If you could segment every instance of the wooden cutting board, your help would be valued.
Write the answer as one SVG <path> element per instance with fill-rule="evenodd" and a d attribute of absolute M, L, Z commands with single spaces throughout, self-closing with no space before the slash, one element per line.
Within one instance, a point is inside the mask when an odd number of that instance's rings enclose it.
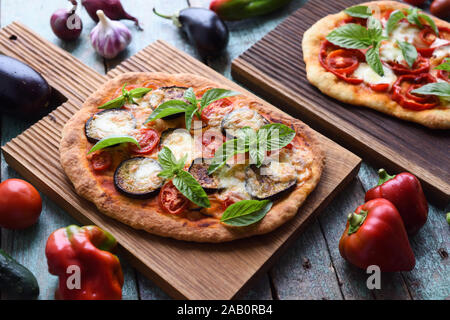
<path fill-rule="evenodd" d="M 299 117 L 312 127 L 353 151 L 375 166 L 387 168 L 391 173 L 407 170 L 416 175 L 422 182 L 428 197 L 439 205 L 446 205 L 450 199 L 450 130 L 432 130 L 417 124 L 406 122 L 370 109 L 342 103 L 323 94 L 307 81 L 301 45 L 303 33 L 317 21 L 329 14 L 333 14 L 363 1 L 353 0 L 335 0 L 331 1 L 311 0 L 235 60 L 232 64 L 232 74 L 234 78 L 245 84 L 255 92 L 297 117 Z"/>
<path fill-rule="evenodd" d="M 67 101 L 2 148 L 7 163 L 83 224 L 95 224 L 109 231 L 117 238 L 122 250 L 134 266 L 175 298 L 200 299 L 230 299 L 238 296 L 249 287 L 258 276 L 264 274 L 280 254 L 296 237 L 309 220 L 318 214 L 357 172 L 361 159 L 318 133 L 326 154 L 327 163 L 320 183 L 301 208 L 297 216 L 282 227 L 269 234 L 222 244 L 205 244 L 191 243 L 164 238 L 138 231 L 100 214 L 92 204 L 78 196 L 60 166 L 58 150 L 62 126 L 81 106 L 84 100 L 106 80 L 124 72 L 139 71 L 188 72 L 201 75 L 223 83 L 243 93 L 250 93 L 188 55 L 161 41 L 155 42 L 104 76 L 97 73 L 64 51 L 43 39 L 19 23 L 14 23 L 0 30 L 0 51 L 25 62 L 41 73 L 48 81 Z M 276 108 L 261 100 L 268 109 Z"/>

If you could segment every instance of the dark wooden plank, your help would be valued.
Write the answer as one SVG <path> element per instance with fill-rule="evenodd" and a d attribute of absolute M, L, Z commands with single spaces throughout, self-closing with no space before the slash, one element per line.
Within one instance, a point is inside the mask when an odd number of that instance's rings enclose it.
<path fill-rule="evenodd" d="M 239 80 L 247 84 L 258 93 L 280 105 L 285 104 L 287 109 L 303 119 L 314 127 L 319 129 L 329 136 L 365 157 L 374 164 L 383 165 L 395 171 L 406 168 L 421 179 L 430 197 L 442 204 L 446 204 L 450 199 L 450 155 L 448 151 L 450 144 L 449 131 L 428 129 L 419 125 L 396 119 L 370 109 L 343 104 L 323 94 L 307 82 L 301 47 L 301 35 L 315 22 L 327 14 L 337 12 L 361 1 L 353 0 L 338 0 L 326 3 L 318 0 L 312 0 L 300 9 L 233 62 L 233 75 Z"/>
<path fill-rule="evenodd" d="M 432 205 L 429 205 L 429 213 L 427 222 L 421 230 L 417 234 L 410 238 L 411 245 L 416 257 L 416 267 L 410 272 L 403 272 L 402 275 L 413 299 L 444 299 L 450 297 L 450 260 L 445 253 L 450 252 L 450 229 L 445 219 L 445 213 L 450 211 L 450 205 L 445 210 L 439 209 Z M 368 166 L 363 165 L 359 174 L 365 191 L 377 184 L 378 178 L 376 170 Z"/>

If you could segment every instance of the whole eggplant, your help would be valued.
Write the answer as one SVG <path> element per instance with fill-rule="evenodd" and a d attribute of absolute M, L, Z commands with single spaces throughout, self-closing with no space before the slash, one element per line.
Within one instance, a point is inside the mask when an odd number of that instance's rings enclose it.
<path fill-rule="evenodd" d="M 39 73 L 29 66 L 20 61 L 8 56 L 0 55 L 0 113 L 10 114 L 24 118 L 34 118 L 43 114 L 50 102 L 51 94 L 51 88 L 45 79 Z"/>
<path fill-rule="evenodd" d="M 182 31 L 186 34 L 188 39 L 197 49 L 202 56 L 217 55 L 226 48 L 229 40 L 229 33 L 227 25 L 223 22 L 215 12 L 205 8 L 190 7 L 180 11 L 178 14 L 173 16 L 163 15 L 153 9 L 154 13 L 163 18 L 172 20 L 176 26 L 180 27 Z"/>

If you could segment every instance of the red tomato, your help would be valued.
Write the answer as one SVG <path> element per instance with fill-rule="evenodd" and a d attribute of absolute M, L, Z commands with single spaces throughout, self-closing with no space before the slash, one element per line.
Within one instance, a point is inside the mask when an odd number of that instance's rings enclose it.
<path fill-rule="evenodd" d="M 430 12 L 434 15 L 443 19 L 450 18 L 450 0 L 434 0 L 431 5 L 430 8 Z"/>
<path fill-rule="evenodd" d="M 94 153 L 91 159 L 92 168 L 96 171 L 103 171 L 107 170 L 111 167 L 112 163 L 112 157 L 109 151 L 101 151 L 99 152 Z"/>
<path fill-rule="evenodd" d="M 139 133 L 136 138 L 138 141 L 141 148 L 133 144 L 131 148 L 131 152 L 138 154 L 148 154 L 152 152 L 158 144 L 160 137 L 157 131 L 148 128 L 144 128 L 139 131 Z"/>
<path fill-rule="evenodd" d="M 364 80 L 355 78 L 349 77 L 358 66 L 361 61 L 365 61 L 365 57 L 363 53 L 359 50 L 351 49 L 342 49 L 336 46 L 327 40 L 322 43 L 319 54 L 319 61 L 323 68 L 332 73 L 338 78 L 347 82 L 351 84 L 360 84 Z M 331 54 L 331 60 L 329 57 Z"/>
<path fill-rule="evenodd" d="M 414 74 L 400 76 L 394 84 L 393 89 L 392 98 L 403 107 L 409 109 L 419 111 L 429 109 L 436 107 L 439 103 L 439 99 L 435 96 L 429 95 L 425 96 L 417 95 L 410 92 L 426 84 L 436 82 L 436 80 L 433 76 L 428 73 L 418 75 L 412 75 Z"/>
<path fill-rule="evenodd" d="M 211 130 L 206 130 L 202 135 L 202 140 L 201 142 L 203 147 L 202 150 L 202 157 L 205 158 L 210 158 L 214 157 L 215 152 L 225 141 L 225 137 L 219 130 L 215 130 L 209 129 Z"/>
<path fill-rule="evenodd" d="M 390 86 L 390 85 L 386 83 L 383 83 L 379 84 L 371 84 L 369 85 L 371 89 L 377 92 L 385 92 L 389 90 Z"/>
<path fill-rule="evenodd" d="M 208 123 L 209 117 L 214 110 L 218 108 L 225 108 L 231 105 L 232 105 L 233 102 L 230 100 L 226 98 L 215 101 L 203 109 L 201 116 L 202 120 L 206 123 Z"/>
<path fill-rule="evenodd" d="M 170 180 L 162 188 L 159 194 L 159 204 L 162 209 L 167 213 L 176 215 L 181 214 L 185 210 L 189 203 L 189 200 L 182 194 L 178 190 Z"/>
<path fill-rule="evenodd" d="M 404 2 L 405 2 L 412 5 L 417 6 L 421 6 L 427 1 L 425 0 L 404 0 Z"/>
<path fill-rule="evenodd" d="M 42 201 L 39 192 L 30 184 L 24 180 L 16 179 L 9 179 L 0 183 L 0 226 L 9 229 L 24 229 L 36 223 L 40 215 L 42 208 Z"/>

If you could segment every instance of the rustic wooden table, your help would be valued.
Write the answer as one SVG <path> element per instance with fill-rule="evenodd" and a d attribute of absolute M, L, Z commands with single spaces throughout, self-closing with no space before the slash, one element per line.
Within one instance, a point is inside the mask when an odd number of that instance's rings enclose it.
<path fill-rule="evenodd" d="M 445 219 L 445 214 L 450 208 L 437 208 L 430 204 L 428 224 L 410 241 L 417 261 L 414 271 L 409 272 L 382 274 L 381 290 L 369 290 L 366 286 L 367 276 L 364 271 L 354 268 L 342 259 L 338 250 L 338 241 L 345 226 L 346 216 L 362 202 L 365 191 L 377 182 L 376 169 L 364 162 L 357 178 L 341 193 L 307 229 L 268 273 L 246 295 L 246 299 L 441 299 L 450 298 L 450 260 L 447 255 L 450 250 L 450 229 Z M 154 16 L 150 10 L 155 6 L 163 13 L 173 13 L 186 7 L 186 0 L 123 0 L 124 7 L 132 14 L 138 17 L 145 31 L 137 31 L 132 22 L 125 22 L 133 33 L 134 39 L 128 50 L 112 61 L 106 61 L 95 54 L 89 42 L 88 35 L 94 24 L 84 9 L 78 11 L 85 25 L 81 38 L 74 43 L 65 43 L 56 38 L 50 29 L 49 18 L 56 9 L 67 6 L 67 1 L 59 0 L 34 1 L 28 0 L 0 0 L 0 26 L 5 26 L 13 21 L 20 21 L 42 36 L 66 50 L 91 67 L 103 74 L 156 39 L 162 39 L 200 59 L 197 54 L 171 22 Z M 47 238 L 53 230 L 77 222 L 43 195 L 43 211 L 38 224 L 26 230 L 18 231 L 0 230 L 0 246 L 36 274 L 41 290 L 40 299 L 53 299 L 58 279 L 48 273 L 44 251 Z M 243 52 L 303 4 L 306 0 L 294 0 L 289 6 L 278 12 L 262 18 L 230 23 L 231 37 L 227 52 L 219 58 L 202 61 L 229 78 L 231 61 Z M 164 292 L 135 270 L 122 258 L 125 279 L 123 299 L 165 299 L 169 298 Z M 0 123 L 0 138 L 3 145 L 29 127 L 32 123 L 3 116 Z M 0 176 L 1 180 L 19 177 L 17 173 L 8 167 L 2 156 Z M 209 0 L 191 0 L 191 5 L 206 6 Z"/>

